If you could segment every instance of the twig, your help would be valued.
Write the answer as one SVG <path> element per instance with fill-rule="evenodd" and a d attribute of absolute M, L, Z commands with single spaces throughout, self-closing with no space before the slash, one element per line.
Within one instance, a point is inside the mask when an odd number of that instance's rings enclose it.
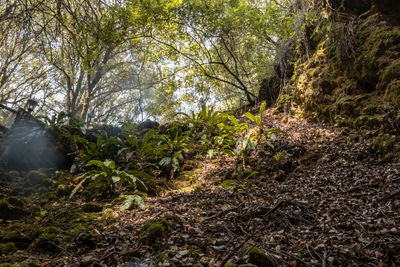
<path fill-rule="evenodd" d="M 281 251 L 282 252 L 278 252 L 270 249 L 266 249 L 269 253 L 281 256 L 285 256 L 291 258 L 292 258 L 302 263 L 306 266 L 320 266 L 316 264 L 309 263 L 305 261 L 300 258 L 289 254 Z"/>
<path fill-rule="evenodd" d="M 323 256 L 322 263 L 322 267 L 326 267 L 326 265 L 327 253 L 325 249 Z"/>
<path fill-rule="evenodd" d="M 237 246 L 225 257 L 221 263 L 221 265 L 219 266 L 223 267 L 232 256 L 246 243 L 247 243 L 247 242 L 252 236 L 250 235 L 248 236 L 247 236 L 245 240 Z"/>
<path fill-rule="evenodd" d="M 211 216 L 204 219 L 203 219 L 201 223 L 205 222 L 206 221 L 220 216 L 225 213 L 227 213 L 240 208 L 240 207 L 244 205 L 244 203 L 243 201 L 240 205 L 226 210 L 223 210 L 216 214 Z"/>
<path fill-rule="evenodd" d="M 263 217 L 265 217 L 274 212 L 284 203 L 287 201 L 285 200 L 280 200 L 277 204 L 264 214 L 263 215 L 262 213 Z M 263 211 L 259 211 L 257 215 L 261 215 L 260 213 Z"/>

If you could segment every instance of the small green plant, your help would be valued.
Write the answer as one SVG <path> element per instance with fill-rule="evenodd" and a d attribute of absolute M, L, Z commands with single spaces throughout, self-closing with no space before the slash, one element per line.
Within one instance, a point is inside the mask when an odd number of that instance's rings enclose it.
<path fill-rule="evenodd" d="M 152 165 L 146 159 L 153 157 L 157 157 L 159 152 L 158 145 L 160 141 L 160 137 L 157 130 L 148 130 L 141 140 L 135 135 L 127 134 L 124 137 L 124 143 L 120 146 L 121 148 L 117 153 L 121 161 L 127 163 L 127 167 L 131 167 L 136 164 L 147 165 Z"/>
<path fill-rule="evenodd" d="M 80 147 L 80 149 L 73 153 L 77 156 L 76 162 L 81 168 L 90 160 L 104 160 L 107 158 L 113 158 L 117 155 L 119 150 L 125 145 L 119 138 L 115 137 L 108 137 L 105 132 L 102 134 L 93 134 L 96 138 L 96 142 L 91 142 L 84 138 L 78 135 L 73 136 L 74 140 Z"/>
<path fill-rule="evenodd" d="M 183 154 L 182 156 L 183 149 L 191 143 L 190 139 L 187 132 L 182 132 L 176 124 L 169 130 L 169 134 L 160 136 L 160 142 L 159 142 L 156 150 L 159 151 L 156 153 L 163 156 L 159 163 L 160 167 L 161 166 L 167 167 L 170 171 L 169 179 L 173 179 L 175 177 L 175 173 L 180 170 L 180 163 L 183 159 Z"/>
<path fill-rule="evenodd" d="M 86 173 L 80 177 L 81 179 L 79 183 L 75 187 L 72 191 L 70 197 L 71 199 L 83 186 L 85 191 L 95 193 L 93 194 L 101 196 L 107 193 L 112 193 L 115 189 L 115 185 L 120 184 L 131 187 L 136 190 L 136 183 L 140 183 L 143 188 L 147 188 L 142 181 L 134 175 L 124 171 L 120 171 L 116 169 L 115 161 L 109 160 L 102 161 L 94 160 L 90 160 L 86 165 L 86 167 L 97 167 L 97 169 L 92 170 Z"/>
<path fill-rule="evenodd" d="M 259 110 L 259 114 L 257 115 L 256 116 L 248 112 L 245 113 L 244 116 L 251 120 L 251 121 L 256 123 L 261 129 L 262 125 L 262 117 L 265 111 L 266 107 L 266 102 L 263 102 L 260 107 Z"/>
<path fill-rule="evenodd" d="M 266 107 L 266 102 L 263 102 L 259 109 L 258 115 L 254 115 L 248 112 L 243 115 L 258 126 L 249 131 L 249 127 L 247 123 L 242 123 L 241 128 L 240 128 L 245 134 L 241 137 L 237 139 L 235 146 L 233 150 L 233 155 L 237 157 L 237 169 L 238 173 L 244 173 L 246 165 L 246 160 L 251 152 L 256 148 L 257 144 L 261 142 L 266 142 L 273 149 L 273 142 L 277 139 L 275 134 L 279 133 L 288 135 L 286 132 L 279 129 L 272 129 L 264 130 L 262 117 L 265 111 Z M 239 125 L 236 119 L 233 121 L 234 125 Z M 263 139 L 261 138 L 266 137 Z"/>

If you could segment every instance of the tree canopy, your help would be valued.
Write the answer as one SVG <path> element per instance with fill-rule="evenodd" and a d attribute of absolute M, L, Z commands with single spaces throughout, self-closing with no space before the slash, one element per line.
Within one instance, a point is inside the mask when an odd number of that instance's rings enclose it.
<path fill-rule="evenodd" d="M 110 1 L 92 0 L 71 1 L 67 0 L 50 1 L 40 0 L 31 1 L 13 0 L 0 3 L 1 18 L 0 75 L 1 101 L 14 107 L 23 106 L 26 99 L 35 98 L 40 104 L 36 114 L 49 116 L 64 111 L 88 121 L 114 124 L 126 120 L 134 121 L 154 117 L 169 120 L 179 111 L 194 109 L 207 103 L 216 105 L 221 109 L 227 109 L 247 104 L 254 104 L 257 98 L 260 83 L 270 69 L 275 57 L 278 43 L 291 36 L 293 24 L 290 14 L 290 6 L 284 1 L 267 1 L 263 2 L 243 0 L 225 1 L 221 0 L 191 1 L 167 0 L 160 1 L 148 0 L 139 1 L 129 0 Z"/>

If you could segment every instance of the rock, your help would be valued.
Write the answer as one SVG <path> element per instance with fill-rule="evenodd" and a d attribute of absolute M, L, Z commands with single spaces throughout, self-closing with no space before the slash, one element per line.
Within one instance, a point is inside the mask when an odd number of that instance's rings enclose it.
<path fill-rule="evenodd" d="M 55 227 L 45 227 L 40 230 L 41 233 L 30 246 L 30 249 L 41 251 L 53 252 L 59 250 L 58 244 L 60 243 L 58 239 L 58 235 L 62 232 L 59 228 Z"/>
<path fill-rule="evenodd" d="M 41 172 L 34 170 L 28 173 L 26 177 L 30 184 L 35 185 L 48 185 L 48 176 L 45 174 Z"/>
<path fill-rule="evenodd" d="M 170 223 L 164 218 L 160 218 L 162 219 L 157 219 L 151 220 L 144 226 L 144 230 L 142 232 L 139 236 L 139 239 L 144 243 L 148 245 L 152 245 L 158 242 L 166 232 L 170 230 Z"/>
<path fill-rule="evenodd" d="M 273 267 L 277 266 L 275 264 L 268 255 L 266 255 L 264 251 L 256 247 L 253 247 L 249 250 L 248 255 L 248 262 L 254 264 L 259 267 Z"/>
<path fill-rule="evenodd" d="M 18 219 L 25 215 L 27 213 L 19 206 L 15 206 L 11 204 L 5 199 L 4 199 L 0 201 L 0 219 L 7 220 L 14 219 Z M 20 204 L 18 200 L 18 205 Z"/>
<path fill-rule="evenodd" d="M 103 210 L 103 206 L 99 203 L 91 201 L 91 202 L 86 203 L 83 208 L 83 211 L 88 212 L 99 212 Z"/>
<path fill-rule="evenodd" d="M 1 254 L 10 255 L 16 252 L 17 250 L 17 249 L 14 243 L 10 242 L 9 242 L 5 244 L 0 244 L 0 256 Z"/>
<path fill-rule="evenodd" d="M 393 149 L 395 144 L 396 144 L 396 140 L 395 136 L 393 136 L 386 134 L 381 134 L 376 138 L 375 143 L 375 147 L 380 153 L 385 154 L 389 152 Z"/>
<path fill-rule="evenodd" d="M 56 192 L 55 192 L 58 197 L 68 196 L 69 195 L 71 191 L 71 187 L 67 185 L 63 184 L 61 184 L 57 186 Z"/>
<path fill-rule="evenodd" d="M 102 218 L 105 222 L 110 224 L 111 223 L 115 222 L 118 218 L 119 217 L 117 213 L 113 210 L 109 208 L 107 208 L 107 209 L 103 211 Z"/>

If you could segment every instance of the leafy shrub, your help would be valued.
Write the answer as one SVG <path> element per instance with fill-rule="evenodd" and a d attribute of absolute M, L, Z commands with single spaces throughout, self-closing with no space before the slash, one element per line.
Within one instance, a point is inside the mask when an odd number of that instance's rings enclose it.
<path fill-rule="evenodd" d="M 120 171 L 116 169 L 115 162 L 110 160 L 105 160 L 104 162 L 96 160 L 90 160 L 86 166 L 89 167 L 94 166 L 99 168 L 90 171 L 81 176 L 81 180 L 80 181 L 71 192 L 70 198 L 76 194 L 80 188 L 85 187 L 84 191 L 88 192 L 92 196 L 101 196 L 112 193 L 115 189 L 116 184 L 120 184 L 132 187 L 132 189 L 136 189 L 137 186 L 136 183 L 140 183 L 143 188 L 147 188 L 142 181 L 134 175 L 124 171 Z"/>

